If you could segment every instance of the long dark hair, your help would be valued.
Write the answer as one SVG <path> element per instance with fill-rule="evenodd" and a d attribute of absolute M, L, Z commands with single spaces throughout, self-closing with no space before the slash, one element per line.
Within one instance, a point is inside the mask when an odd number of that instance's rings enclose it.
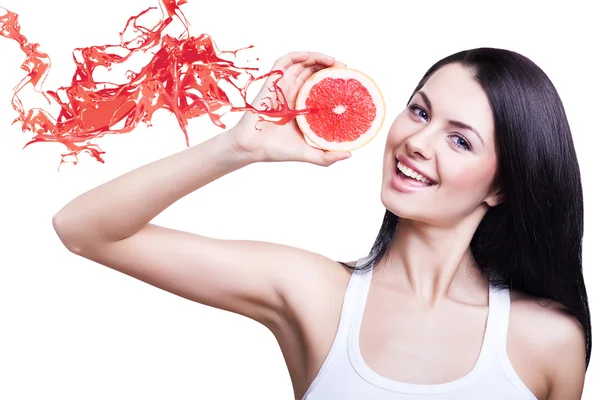
<path fill-rule="evenodd" d="M 476 230 L 469 245 L 477 265 L 495 287 L 513 288 L 537 297 L 554 300 L 566 308 L 584 327 L 586 343 L 586 371 L 591 355 L 591 326 L 588 299 L 582 271 L 583 197 L 579 166 L 566 114 L 556 89 L 545 73 L 531 60 L 513 51 L 493 48 L 477 48 L 456 53 L 439 61 L 428 70 L 408 100 L 425 84 L 431 75 L 441 67 L 450 63 L 460 63 L 471 70 L 475 79 L 487 94 L 493 111 L 498 157 L 498 178 L 505 198 L 501 204 L 489 209 Z M 352 271 L 367 271 L 374 268 L 387 255 L 400 218 L 386 209 L 382 225 L 365 263 L 358 268 L 339 262 Z"/>

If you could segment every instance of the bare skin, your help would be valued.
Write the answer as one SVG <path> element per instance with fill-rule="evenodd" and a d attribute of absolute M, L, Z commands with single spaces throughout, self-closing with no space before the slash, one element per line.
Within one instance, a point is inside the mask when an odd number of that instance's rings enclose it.
<path fill-rule="evenodd" d="M 184 196 L 231 172 L 255 162 L 301 161 L 326 167 L 347 157 L 344 152 L 325 152 L 308 146 L 294 122 L 284 126 L 264 125 L 261 131 L 254 131 L 256 116 L 247 113 L 237 126 L 205 142 L 127 173 L 77 197 L 54 216 L 53 225 L 60 239 L 71 252 L 193 301 L 249 317 L 270 329 L 279 343 L 290 373 L 296 399 L 301 398 L 316 375 L 333 342 L 350 273 L 341 265 L 325 256 L 289 246 L 248 240 L 221 240 L 158 226 L 150 223 L 155 216 Z M 456 379 L 466 374 L 474 365 L 481 343 L 487 311 L 487 284 L 477 273 L 477 269 L 467 270 L 468 256 L 456 251 L 453 262 L 435 263 L 434 252 L 428 260 L 440 268 L 428 270 L 418 265 L 423 261 L 411 256 L 375 270 L 360 335 L 361 354 L 369 366 L 383 376 L 410 383 L 438 383 Z M 513 291 L 508 343 L 509 357 L 518 374 L 538 399 L 579 399 L 583 383 L 583 338 L 579 325 L 556 306 L 542 308 L 534 300 Z M 325 67 L 344 65 L 319 53 L 295 52 L 282 57 L 272 68 L 285 70 L 285 77 L 279 82 L 292 105 L 298 89 L 312 73 Z M 452 340 L 457 346 L 443 349 L 447 357 L 443 367 L 414 369 L 416 363 L 427 363 L 439 356 L 440 332 L 444 332 L 444 341 Z M 416 349 L 413 354 L 402 354 L 402 364 L 392 350 L 399 347 Z M 495 191 L 484 186 L 480 195 L 493 204 Z M 452 197 L 452 176 L 444 175 L 446 195 Z M 390 133 L 390 150 L 404 141 L 400 136 Z M 396 208 L 393 195 L 381 193 L 384 202 Z M 483 210 L 475 201 L 469 215 L 481 216 Z M 268 96 L 269 80 L 256 99 Z M 414 152 L 424 151 L 417 141 L 410 141 Z M 403 211 L 418 216 L 414 208 Z M 386 151 L 386 163 L 391 154 Z"/>
<path fill-rule="evenodd" d="M 370 368 L 381 375 L 397 381 L 421 384 L 443 383 L 455 380 L 467 374 L 474 367 L 482 343 L 488 308 L 487 287 L 467 298 L 449 296 L 435 309 L 425 310 L 416 305 L 409 293 L 399 293 L 387 282 L 384 269 L 375 268 L 361 327 L 359 344 L 362 357 Z M 290 370 L 297 400 L 301 398 L 316 375 L 333 343 L 341 310 L 344 292 L 351 274 L 334 260 L 323 260 L 322 265 L 313 265 L 305 276 L 319 275 L 305 284 L 303 293 L 299 288 L 296 300 L 289 300 L 303 314 L 296 312 L 285 333 L 276 336 Z M 552 331 L 568 329 L 573 334 L 579 333 L 572 320 L 556 305 L 545 306 L 549 302 L 544 302 L 513 290 L 511 294 L 511 310 L 507 349 L 509 358 L 519 377 L 538 399 L 553 399 L 550 394 L 555 365 L 561 361 L 548 351 L 566 339 L 562 334 L 550 335 Z M 397 348 L 414 348 L 414 354 L 398 353 Z M 444 368 L 438 368 L 440 354 L 444 354 Z M 415 365 L 430 365 L 426 368 L 415 368 Z M 297 343 L 303 343 L 302 349 L 296 349 Z M 346 262 L 352 266 L 356 262 Z"/>

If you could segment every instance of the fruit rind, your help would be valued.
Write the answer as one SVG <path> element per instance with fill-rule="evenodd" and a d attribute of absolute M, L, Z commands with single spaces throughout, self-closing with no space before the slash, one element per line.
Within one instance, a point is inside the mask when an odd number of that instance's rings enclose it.
<path fill-rule="evenodd" d="M 349 151 L 358 149 L 373 140 L 381 129 L 384 121 L 386 112 L 384 99 L 381 90 L 373 80 L 367 75 L 361 71 L 350 68 L 331 67 L 323 69 L 313 74 L 303 85 L 300 89 L 297 97 L 295 106 L 297 110 L 306 109 L 306 101 L 313 86 L 323 79 L 328 78 L 357 79 L 368 90 L 372 97 L 376 107 L 376 115 L 371 128 L 357 139 L 353 141 L 343 142 L 330 142 L 316 135 L 310 127 L 304 115 L 297 116 L 296 119 L 298 125 L 308 143 L 324 150 L 328 150 Z"/>

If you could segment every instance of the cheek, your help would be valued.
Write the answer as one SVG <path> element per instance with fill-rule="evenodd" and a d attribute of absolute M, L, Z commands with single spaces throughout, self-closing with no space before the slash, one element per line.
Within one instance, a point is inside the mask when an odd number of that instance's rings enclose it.
<path fill-rule="evenodd" d="M 494 165 L 491 163 L 484 163 L 480 162 L 474 163 L 461 163 L 457 160 L 445 166 L 440 166 L 440 175 L 443 186 L 452 190 L 456 189 L 462 192 L 474 193 L 482 193 L 487 191 L 493 179 L 494 173 Z"/>
<path fill-rule="evenodd" d="M 408 127 L 409 119 L 410 117 L 403 112 L 399 114 L 390 127 L 388 134 L 388 140 L 395 142 L 400 142 L 407 138 L 410 134 Z"/>

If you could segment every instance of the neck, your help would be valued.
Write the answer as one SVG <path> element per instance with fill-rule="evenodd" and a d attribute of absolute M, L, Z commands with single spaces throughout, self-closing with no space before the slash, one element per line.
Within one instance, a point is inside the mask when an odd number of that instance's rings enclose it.
<path fill-rule="evenodd" d="M 433 307 L 448 296 L 470 299 L 478 298 L 480 294 L 487 294 L 489 283 L 477 266 L 470 249 L 470 242 L 481 219 L 473 215 L 449 227 L 434 226 L 413 220 L 400 219 L 382 274 L 386 274 L 385 281 L 401 290 L 411 292 L 418 303 L 429 308 Z"/>

